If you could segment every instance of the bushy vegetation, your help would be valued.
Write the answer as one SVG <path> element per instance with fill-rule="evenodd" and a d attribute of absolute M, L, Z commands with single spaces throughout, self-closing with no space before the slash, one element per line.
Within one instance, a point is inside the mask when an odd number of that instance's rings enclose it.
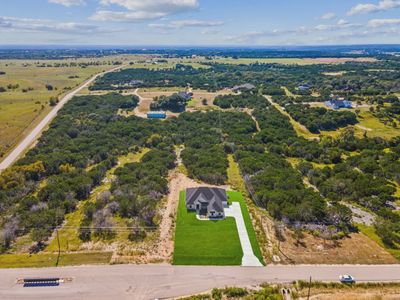
<path fill-rule="evenodd" d="M 307 105 L 297 104 L 291 104 L 285 106 L 286 110 L 293 118 L 295 120 L 307 127 L 308 130 L 313 133 L 318 133 L 322 130 L 329 131 L 335 130 L 339 128 L 344 127 L 358 123 L 357 118 L 355 114 L 349 111 L 339 111 L 331 110 L 321 107 L 311 107 Z"/>
<path fill-rule="evenodd" d="M 184 111 L 188 102 L 188 100 L 180 95 L 176 93 L 174 95 L 168 96 L 163 95 L 163 96 L 156 97 L 150 106 L 151 110 L 169 110 L 173 112 L 180 112 Z"/>
<path fill-rule="evenodd" d="M 182 158 L 190 177 L 212 184 L 225 184 L 227 179 L 227 154 L 234 154 L 255 203 L 268 210 L 272 216 L 292 226 L 315 224 L 334 227 L 345 232 L 351 227 L 351 212 L 339 202 L 344 201 L 356 202 L 379 215 L 375 231 L 389 247 L 399 247 L 399 217 L 392 210 L 395 200 L 395 183 L 399 184 L 399 139 L 388 141 L 378 138 L 357 138 L 348 130 L 337 139 L 323 138 L 320 142 L 307 140 L 297 135 L 288 118 L 263 98 L 261 94 L 270 94 L 296 120 L 315 133 L 324 130 L 333 130 L 358 122 L 354 113 L 308 107 L 302 102 L 325 101 L 331 93 L 352 96 L 355 100 L 365 96 L 373 103 L 377 98 L 379 108 L 372 112 L 382 120 L 389 119 L 395 125 L 399 116 L 397 100 L 387 92 L 398 92 L 399 60 L 387 59 L 374 63 L 374 68 L 382 69 L 378 76 L 370 76 L 371 63 L 349 63 L 341 65 L 314 65 L 304 66 L 269 64 L 236 65 L 204 63 L 205 68 L 197 69 L 181 63 L 170 69 L 152 70 L 135 68 L 109 73 L 97 79 L 91 90 L 103 89 L 118 90 L 131 87 L 132 80 L 144 87 L 189 87 L 213 91 L 244 83 L 251 83 L 258 86 L 258 91 L 217 97 L 214 103 L 221 108 L 247 108 L 246 112 L 218 111 L 186 113 L 162 122 L 118 115 L 119 110 L 131 110 L 138 104 L 138 98 L 115 93 L 99 96 L 78 97 L 67 103 L 33 149 L 13 167 L 0 174 L 0 201 L 1 251 L 7 250 L 18 235 L 28 234 L 41 245 L 63 221 L 66 213 L 73 212 L 80 201 L 88 199 L 92 190 L 101 184 L 108 170 L 117 165 L 119 156 L 147 147 L 150 151 L 141 162 L 130 164 L 117 169 L 109 192 L 100 194 L 94 203 L 85 203 L 80 234 L 81 240 L 88 240 L 93 235 L 106 238 L 112 234 L 112 230 L 88 232 L 86 228 L 112 228 L 112 215 L 128 219 L 139 226 L 154 226 L 157 202 L 167 193 L 166 173 L 174 166 L 173 146 L 184 145 Z M 186 103 L 175 96 L 159 99 L 151 108 L 181 111 Z M 317 97 L 308 94 L 291 98 L 284 95 L 283 85 L 298 95 L 297 86 L 305 83 L 311 86 Z M 297 170 L 287 162 L 288 157 L 301 160 Z M 325 72 L 346 72 L 340 77 L 320 75 Z M 334 165 L 326 168 L 315 168 L 311 163 Z M 134 231 L 132 239 L 143 235 L 140 231 Z M 305 178 L 316 187 L 306 187 Z"/>

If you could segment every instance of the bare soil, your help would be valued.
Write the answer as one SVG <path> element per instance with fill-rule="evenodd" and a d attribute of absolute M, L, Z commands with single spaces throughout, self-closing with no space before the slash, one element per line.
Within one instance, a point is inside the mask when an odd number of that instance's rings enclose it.
<path fill-rule="evenodd" d="M 308 264 L 394 264 L 398 262 L 392 255 L 373 241 L 361 233 L 352 233 L 349 238 L 344 238 L 338 241 L 328 241 L 307 233 L 304 234 L 304 238 L 297 242 L 291 231 L 285 228 L 285 241 L 280 243 L 278 253 L 283 263 Z"/>

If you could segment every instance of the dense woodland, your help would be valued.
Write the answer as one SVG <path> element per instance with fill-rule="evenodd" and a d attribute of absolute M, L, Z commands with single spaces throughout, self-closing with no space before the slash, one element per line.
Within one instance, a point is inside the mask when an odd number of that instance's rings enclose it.
<path fill-rule="evenodd" d="M 185 110 L 188 100 L 180 95 L 176 93 L 174 95 L 168 96 L 163 95 L 158 97 L 155 97 L 154 102 L 152 102 L 150 106 L 151 110 L 169 110 L 173 112 L 181 112 Z"/>
<path fill-rule="evenodd" d="M 400 242 L 399 214 L 395 213 L 395 186 L 400 183 L 400 138 L 389 141 L 379 138 L 357 138 L 351 130 L 346 130 L 337 138 L 323 137 L 320 142 L 307 140 L 297 135 L 288 118 L 271 105 L 262 95 L 268 93 L 297 120 L 313 132 L 336 129 L 356 122 L 356 114 L 309 107 L 299 102 L 311 102 L 309 94 L 288 100 L 281 85 L 296 93 L 298 84 L 307 84 L 319 93 L 318 101 L 322 101 L 333 92 L 372 97 L 370 101 L 383 101 L 375 113 L 383 118 L 398 118 L 398 100 L 386 94 L 390 91 L 399 91 L 400 62 L 383 60 L 375 63 L 348 63 L 341 65 L 317 65 L 303 66 L 268 64 L 230 65 L 204 64 L 205 68 L 195 69 L 187 65 L 179 65 L 175 68 L 158 70 L 130 69 L 109 73 L 96 81 L 92 89 L 121 90 L 125 84 L 135 80 L 142 86 L 178 86 L 217 90 L 243 83 L 251 83 L 258 86 L 257 91 L 217 97 L 214 103 L 222 109 L 205 112 L 184 113 L 164 121 L 143 119 L 134 116 L 124 117 L 118 114 L 118 110 L 131 110 L 138 104 L 138 98 L 114 93 L 98 96 L 80 96 L 67 103 L 34 148 L 14 166 L 0 175 L 0 251 L 7 251 L 18 236 L 29 235 L 39 248 L 51 235 L 55 227 L 61 225 L 66 214 L 75 210 L 79 202 L 87 200 L 95 187 L 101 185 L 108 170 L 117 166 L 110 190 L 100 194 L 94 203 L 86 203 L 79 235 L 84 242 L 95 236 L 106 238 L 113 235 L 113 218 L 117 216 L 138 227 L 129 237 L 136 239 L 144 236 L 141 227 L 156 227 L 159 201 L 168 193 L 167 178 L 169 171 L 175 167 L 174 146 L 182 146 L 182 160 L 190 177 L 212 184 L 225 184 L 227 180 L 228 154 L 233 153 L 254 203 L 267 210 L 271 216 L 291 227 L 309 229 L 318 234 L 323 234 L 329 227 L 330 238 L 337 238 L 355 229 L 351 220 L 351 212 L 342 202 L 354 203 L 374 212 L 378 217 L 375 227 L 378 234 L 389 247 L 398 247 Z M 139 162 L 118 166 L 118 160 L 121 155 L 138 152 L 146 147 L 148 151 Z M 181 110 L 181 102 L 170 98 L 158 100 L 156 108 Z M 348 72 L 340 77 L 324 76 L 322 72 Z M 287 161 L 293 158 L 301 161 L 296 168 Z M 376 68 L 395 71 L 370 72 L 371 64 Z M 313 163 L 328 165 L 323 168 L 315 168 Z"/>
<path fill-rule="evenodd" d="M 175 68 L 166 69 L 162 68 L 154 70 L 137 68 L 131 69 L 125 69 L 118 72 L 110 73 L 98 79 L 90 89 L 95 90 L 117 90 L 136 87 L 185 87 L 190 86 L 196 89 L 204 89 L 212 91 L 228 88 L 241 84 L 250 83 L 263 88 L 266 94 L 277 95 L 283 95 L 284 91 L 279 87 L 286 86 L 293 94 L 302 95 L 307 99 L 312 91 L 318 94 L 316 101 L 324 101 L 329 99 L 330 93 L 346 97 L 372 97 L 385 96 L 389 93 L 400 92 L 400 62 L 394 58 L 374 62 L 348 62 L 344 64 L 318 64 L 301 66 L 297 65 L 269 64 L 256 63 L 248 65 L 239 65 L 219 64 L 208 62 L 203 62 L 204 68 L 194 68 L 188 64 L 177 64 Z M 305 92 L 298 89 L 302 84 L 310 87 L 309 91 Z M 340 72 L 338 76 L 325 75 Z"/>

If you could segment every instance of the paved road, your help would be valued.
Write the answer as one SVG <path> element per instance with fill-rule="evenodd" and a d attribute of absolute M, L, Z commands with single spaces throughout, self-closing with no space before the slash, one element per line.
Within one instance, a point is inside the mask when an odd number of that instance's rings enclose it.
<path fill-rule="evenodd" d="M 90 85 L 95 79 L 107 73 L 112 72 L 124 66 L 120 66 L 98 74 L 94 76 L 77 88 L 65 95 L 59 102 L 43 119 L 13 150 L 12 152 L 8 154 L 5 158 L 0 164 L 0 172 L 12 165 L 25 151 L 29 147 L 35 142 L 42 132 L 51 121 L 57 114 L 60 109 L 70 100 L 78 93 L 83 89 Z"/>
<path fill-rule="evenodd" d="M 0 269 L 0 299 L 69 299 L 129 299 L 142 300 L 182 296 L 209 290 L 215 287 L 252 285 L 267 282 L 275 283 L 280 282 L 289 282 L 300 279 L 307 280 L 311 275 L 313 280 L 332 281 L 337 281 L 340 274 L 352 274 L 359 281 L 400 281 L 400 265 L 377 265 L 373 266 L 359 265 L 313 265 L 250 267 L 206 267 L 158 265 L 112 265 L 110 266 L 89 266 L 54 268 L 30 269 Z M 72 277 L 73 281 L 57 287 L 24 288 L 15 282 L 19 277 Z"/>
<path fill-rule="evenodd" d="M 230 217 L 234 217 L 236 222 L 238 233 L 241 245 L 243 251 L 242 266 L 257 266 L 261 267 L 262 265 L 258 259 L 254 254 L 253 251 L 248 234 L 243 217 L 240 205 L 238 202 L 233 202 L 228 208 L 224 208 L 226 216 Z"/>

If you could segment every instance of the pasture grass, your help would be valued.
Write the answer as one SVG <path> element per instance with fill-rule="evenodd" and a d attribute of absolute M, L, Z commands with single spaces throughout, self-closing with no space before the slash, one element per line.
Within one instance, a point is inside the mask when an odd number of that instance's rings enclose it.
<path fill-rule="evenodd" d="M 52 267 L 56 266 L 57 258 L 57 253 L 41 253 L 37 254 L 6 254 L 0 255 L 0 268 L 22 268 L 45 267 Z M 59 261 L 58 266 L 68 266 L 90 264 L 107 264 L 110 262 L 112 254 L 111 252 L 86 252 L 82 253 L 61 253 Z"/>
<path fill-rule="evenodd" d="M 56 67 L 52 65 L 55 63 L 68 63 L 72 61 L 68 60 L 62 61 L 57 60 L 53 61 L 40 60 L 36 61 L 26 60 L 0 60 L 0 70 L 7 73 L 0 76 L 0 86 L 5 88 L 10 84 L 17 84 L 20 86 L 15 89 L 7 89 L 7 91 L 0 94 L 0 157 L 8 151 L 42 119 L 52 108 L 48 104 L 50 97 L 61 97 L 74 88 L 95 74 L 114 67 L 113 65 L 96 65 L 88 66 L 84 68 L 79 66 L 68 66 Z M 55 88 L 49 91 L 46 87 L 46 83 L 51 85 Z M 48 65 L 48 67 L 39 67 L 37 63 Z M 91 61 L 87 58 L 86 62 Z"/>

